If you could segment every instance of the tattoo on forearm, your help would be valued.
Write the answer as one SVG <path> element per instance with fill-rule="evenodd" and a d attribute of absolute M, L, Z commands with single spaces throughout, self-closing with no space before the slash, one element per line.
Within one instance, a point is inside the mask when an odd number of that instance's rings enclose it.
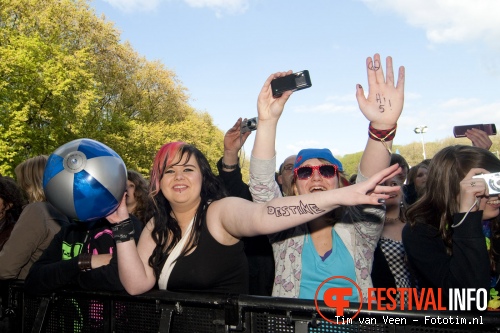
<path fill-rule="evenodd" d="M 278 217 L 285 216 L 298 215 L 296 214 L 302 215 L 306 214 L 317 215 L 327 211 L 318 208 L 316 204 L 304 204 L 301 200 L 298 206 L 283 206 L 279 207 L 269 206 L 268 209 L 268 215 L 275 215 Z"/>

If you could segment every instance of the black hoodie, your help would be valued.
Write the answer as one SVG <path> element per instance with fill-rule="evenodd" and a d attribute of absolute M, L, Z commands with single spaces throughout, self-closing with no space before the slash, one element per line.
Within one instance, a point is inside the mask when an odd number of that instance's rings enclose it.
<path fill-rule="evenodd" d="M 47 249 L 43 253 L 39 260 L 33 264 L 25 281 L 25 291 L 30 294 L 37 295 L 49 294 L 59 288 L 70 286 L 79 286 L 83 289 L 105 291 L 119 291 L 124 290 L 119 278 L 116 251 L 116 244 L 112 236 L 111 224 L 103 218 L 94 222 L 76 222 L 64 227 L 57 233 Z M 83 273 L 78 267 L 78 255 L 81 253 L 104 254 L 112 253 L 112 258 L 109 264 Z M 134 238 L 137 243 L 143 227 L 137 218 L 131 216 L 135 230 Z"/>

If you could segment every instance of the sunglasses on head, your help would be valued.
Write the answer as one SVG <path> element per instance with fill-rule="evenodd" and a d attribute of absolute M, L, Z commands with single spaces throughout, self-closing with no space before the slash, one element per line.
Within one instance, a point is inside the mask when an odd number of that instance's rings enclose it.
<path fill-rule="evenodd" d="M 310 166 L 305 166 L 299 167 L 294 169 L 294 173 L 297 178 L 302 180 L 309 179 L 312 175 L 315 170 L 319 170 L 320 175 L 325 178 L 333 178 L 337 173 L 337 167 L 338 166 L 334 165 L 324 164 L 326 165 Z"/>

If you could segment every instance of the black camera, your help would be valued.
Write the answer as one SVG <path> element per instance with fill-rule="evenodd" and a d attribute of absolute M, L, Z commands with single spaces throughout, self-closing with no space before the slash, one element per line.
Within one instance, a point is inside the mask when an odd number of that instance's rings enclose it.
<path fill-rule="evenodd" d="M 494 124 L 475 124 L 471 125 L 467 125 L 455 126 L 453 129 L 453 133 L 456 138 L 461 137 L 465 137 L 465 132 L 469 129 L 476 128 L 484 131 L 487 135 L 492 136 L 496 135 L 497 134 L 496 125 Z"/>
<path fill-rule="evenodd" d="M 256 117 L 248 119 L 245 118 L 242 122 L 241 124 L 240 133 L 242 134 L 246 132 L 253 131 L 257 129 L 258 118 Z"/>
<path fill-rule="evenodd" d="M 308 70 L 305 70 L 300 72 L 295 73 L 282 77 L 276 78 L 271 81 L 271 86 L 273 97 L 277 98 L 281 96 L 284 92 L 290 90 L 295 91 L 311 87 L 311 82 Z"/>

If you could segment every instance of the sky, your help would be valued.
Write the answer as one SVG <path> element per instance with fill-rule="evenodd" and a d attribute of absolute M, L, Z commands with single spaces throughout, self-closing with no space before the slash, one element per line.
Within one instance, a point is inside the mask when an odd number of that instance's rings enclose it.
<path fill-rule="evenodd" d="M 406 66 L 405 105 L 400 119 L 394 144 L 401 145 L 422 141 L 422 135 L 414 132 L 415 127 L 427 126 L 427 131 L 423 136 L 424 142 L 452 137 L 453 125 L 492 123 L 500 125 L 500 1 L 496 0 L 206 0 L 94 0 L 90 3 L 98 15 L 104 15 L 121 33 L 122 42 L 128 41 L 137 52 L 151 61 L 158 60 L 174 72 L 188 91 L 191 105 L 198 110 L 208 112 L 218 127 L 225 132 L 240 118 L 257 117 L 256 101 L 262 85 L 270 74 L 280 71 L 309 71 L 313 87 L 293 93 L 279 121 L 276 144 L 278 166 L 287 156 L 297 153 L 302 148 L 329 148 L 336 157 L 364 150 L 367 139 L 368 121 L 360 111 L 355 98 L 356 84 L 361 84 L 368 91 L 365 63 L 367 57 L 379 53 L 381 57 L 392 56 L 396 74 L 398 66 Z M 254 132 L 244 145 L 245 156 L 250 157 L 254 136 Z"/>

